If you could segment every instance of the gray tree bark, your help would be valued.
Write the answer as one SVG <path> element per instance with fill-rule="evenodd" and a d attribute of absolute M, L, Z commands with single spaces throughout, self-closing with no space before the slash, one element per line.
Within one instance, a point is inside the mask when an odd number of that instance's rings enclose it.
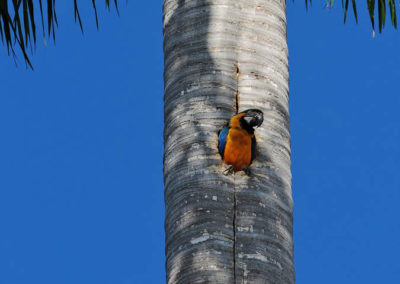
<path fill-rule="evenodd" d="M 165 66 L 164 73 L 165 88 L 164 173 L 166 216 L 165 224 L 166 240 L 166 261 L 167 283 L 294 283 L 295 275 L 293 263 L 291 174 L 290 169 L 290 145 L 288 99 L 288 54 L 286 36 L 286 3 L 282 0 L 164 0 L 164 14 L 163 18 Z M 264 124 L 255 131 L 258 144 L 256 160 L 252 163 L 250 177 L 241 172 L 226 177 L 223 173 L 227 166 L 222 162 L 217 150 L 217 133 L 233 114 L 249 108 L 258 108 L 264 112 Z"/>

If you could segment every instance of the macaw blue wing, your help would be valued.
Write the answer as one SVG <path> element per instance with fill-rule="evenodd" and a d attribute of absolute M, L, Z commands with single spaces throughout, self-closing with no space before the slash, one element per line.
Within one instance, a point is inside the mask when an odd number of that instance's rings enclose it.
<path fill-rule="evenodd" d="M 230 127 L 229 126 L 225 126 L 219 133 L 218 140 L 218 149 L 220 154 L 222 158 L 224 157 L 224 153 L 226 142 Z"/>
<path fill-rule="evenodd" d="M 253 161 L 256 155 L 256 139 L 254 135 L 252 138 L 251 153 L 251 161 Z"/>

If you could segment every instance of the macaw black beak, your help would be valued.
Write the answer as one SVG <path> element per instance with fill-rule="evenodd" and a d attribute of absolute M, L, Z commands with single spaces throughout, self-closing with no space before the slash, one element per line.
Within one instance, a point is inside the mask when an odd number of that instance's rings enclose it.
<path fill-rule="evenodd" d="M 263 114 L 261 114 L 261 116 L 259 118 L 257 127 L 261 126 L 263 122 Z"/>

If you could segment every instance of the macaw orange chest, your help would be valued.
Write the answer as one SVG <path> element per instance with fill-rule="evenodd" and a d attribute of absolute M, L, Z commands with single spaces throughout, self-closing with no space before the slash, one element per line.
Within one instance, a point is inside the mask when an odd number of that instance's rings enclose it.
<path fill-rule="evenodd" d="M 225 163 L 232 165 L 235 171 L 240 171 L 243 167 L 251 165 L 251 159 L 252 135 L 245 130 L 238 128 L 231 128 L 228 134 L 225 148 L 224 153 L 224 157 L 223 159 Z"/>

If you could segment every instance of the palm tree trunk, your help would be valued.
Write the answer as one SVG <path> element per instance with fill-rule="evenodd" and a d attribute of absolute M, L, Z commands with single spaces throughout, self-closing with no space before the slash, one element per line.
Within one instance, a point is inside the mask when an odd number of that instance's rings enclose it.
<path fill-rule="evenodd" d="M 165 88 L 164 173 L 166 216 L 165 226 L 166 236 L 166 267 L 168 283 L 294 283 L 295 274 L 293 264 L 291 177 L 290 166 L 290 146 L 288 100 L 288 54 L 286 36 L 286 5 L 284 0 L 164 0 L 164 43 L 165 65 L 164 74 Z M 240 172 L 227 177 L 223 173 L 227 166 L 223 164 L 217 150 L 217 133 L 233 114 L 249 108 L 258 108 L 264 112 L 264 123 L 256 132 L 258 145 L 257 156 L 251 167 L 251 176 Z"/>

